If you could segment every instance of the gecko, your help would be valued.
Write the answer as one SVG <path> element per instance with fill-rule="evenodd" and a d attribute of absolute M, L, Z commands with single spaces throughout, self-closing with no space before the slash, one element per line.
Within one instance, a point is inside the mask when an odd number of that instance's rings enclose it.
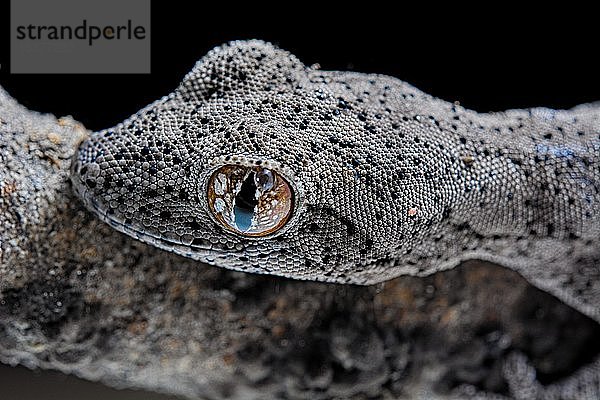
<path fill-rule="evenodd" d="M 540 108 L 480 113 L 426 94 L 399 79 L 382 75 L 321 70 L 318 66 L 306 66 L 292 54 L 260 40 L 232 42 L 213 49 L 196 64 L 175 90 L 114 127 L 95 132 L 81 144 L 72 164 L 72 187 L 90 211 L 117 230 L 156 247 L 212 265 L 240 271 L 278 275 L 297 279 L 367 285 L 406 275 L 423 276 L 454 267 L 469 258 L 490 261 L 514 270 L 534 285 L 600 322 L 600 102 L 563 110 Z"/>

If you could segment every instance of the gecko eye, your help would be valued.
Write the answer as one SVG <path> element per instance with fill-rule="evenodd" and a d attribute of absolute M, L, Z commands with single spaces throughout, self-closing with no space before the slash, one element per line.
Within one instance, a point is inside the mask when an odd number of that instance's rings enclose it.
<path fill-rule="evenodd" d="M 218 222 L 227 229 L 246 236 L 265 236 L 273 233 L 283 227 L 290 217 L 293 206 L 293 193 L 287 181 L 280 175 L 272 170 L 260 167 L 251 167 L 227 165 L 216 170 L 209 179 L 207 192 L 209 208 Z"/>

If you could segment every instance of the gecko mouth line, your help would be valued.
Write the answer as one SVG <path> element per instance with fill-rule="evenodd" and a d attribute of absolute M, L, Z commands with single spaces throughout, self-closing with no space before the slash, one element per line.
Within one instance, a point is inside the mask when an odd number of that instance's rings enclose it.
<path fill-rule="evenodd" d="M 164 237 L 160 237 L 137 229 L 131 225 L 128 225 L 112 217 L 103 209 L 99 207 L 95 201 L 89 198 L 87 189 L 82 196 L 85 200 L 95 211 L 99 216 L 101 220 L 118 230 L 126 234 L 130 234 L 132 233 L 140 240 L 158 245 L 163 244 L 161 247 L 167 250 L 172 250 L 165 246 L 183 246 L 193 251 L 200 250 L 218 253 L 219 252 L 210 246 L 195 244 L 186 244 L 181 242 L 177 242 Z"/>

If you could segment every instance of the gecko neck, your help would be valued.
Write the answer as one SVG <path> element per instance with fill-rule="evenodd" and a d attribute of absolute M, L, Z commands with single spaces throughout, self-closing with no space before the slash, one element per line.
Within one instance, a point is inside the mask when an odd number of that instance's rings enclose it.
<path fill-rule="evenodd" d="M 461 203 L 463 210 L 469 209 L 478 216 L 466 222 L 479 235 L 490 236 L 578 238 L 596 234 L 594 226 L 599 224 L 596 205 L 599 200 L 597 177 L 600 159 L 599 154 L 598 122 L 587 113 L 583 119 L 575 112 L 537 109 L 529 111 L 508 112 L 503 125 L 487 126 L 487 132 L 469 135 L 461 148 L 464 176 Z M 487 122 L 484 114 L 482 123 Z"/>

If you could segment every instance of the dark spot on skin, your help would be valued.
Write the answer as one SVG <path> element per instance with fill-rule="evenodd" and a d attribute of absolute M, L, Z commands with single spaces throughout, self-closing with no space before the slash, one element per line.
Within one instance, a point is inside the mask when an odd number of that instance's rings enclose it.
<path fill-rule="evenodd" d="M 207 241 L 201 238 L 194 238 L 192 242 L 192 245 L 195 246 L 201 246 L 206 244 L 207 242 Z"/>
<path fill-rule="evenodd" d="M 571 240 L 575 240 L 579 238 L 579 237 L 580 236 L 575 233 L 571 231 L 571 232 L 568 233 L 568 238 Z"/>
<path fill-rule="evenodd" d="M 347 234 L 351 236 L 355 234 L 356 230 L 356 228 L 354 224 L 347 218 L 343 216 L 340 217 L 340 222 L 346 226 L 346 228 Z"/>
<path fill-rule="evenodd" d="M 461 223 L 456 225 L 456 230 L 461 231 L 465 231 L 471 228 L 469 222 L 463 222 Z"/>
<path fill-rule="evenodd" d="M 308 230 L 315 232 L 319 230 L 320 229 L 318 224 L 314 223 L 310 223 L 308 226 Z"/>
<path fill-rule="evenodd" d="M 165 219 L 170 219 L 172 215 L 170 211 L 168 211 L 164 210 L 166 211 L 161 211 L 159 215 L 160 215 L 160 218 Z"/>
<path fill-rule="evenodd" d="M 201 225 L 198 222 L 194 221 L 190 221 L 186 222 L 186 225 L 192 229 L 196 230 L 200 230 L 201 229 Z"/>
<path fill-rule="evenodd" d="M 449 207 L 445 207 L 442 213 L 442 220 L 448 219 L 450 216 L 452 209 Z"/>
<path fill-rule="evenodd" d="M 103 187 L 105 189 L 109 189 L 111 185 L 112 180 L 112 176 L 108 175 L 104 178 Z"/>

